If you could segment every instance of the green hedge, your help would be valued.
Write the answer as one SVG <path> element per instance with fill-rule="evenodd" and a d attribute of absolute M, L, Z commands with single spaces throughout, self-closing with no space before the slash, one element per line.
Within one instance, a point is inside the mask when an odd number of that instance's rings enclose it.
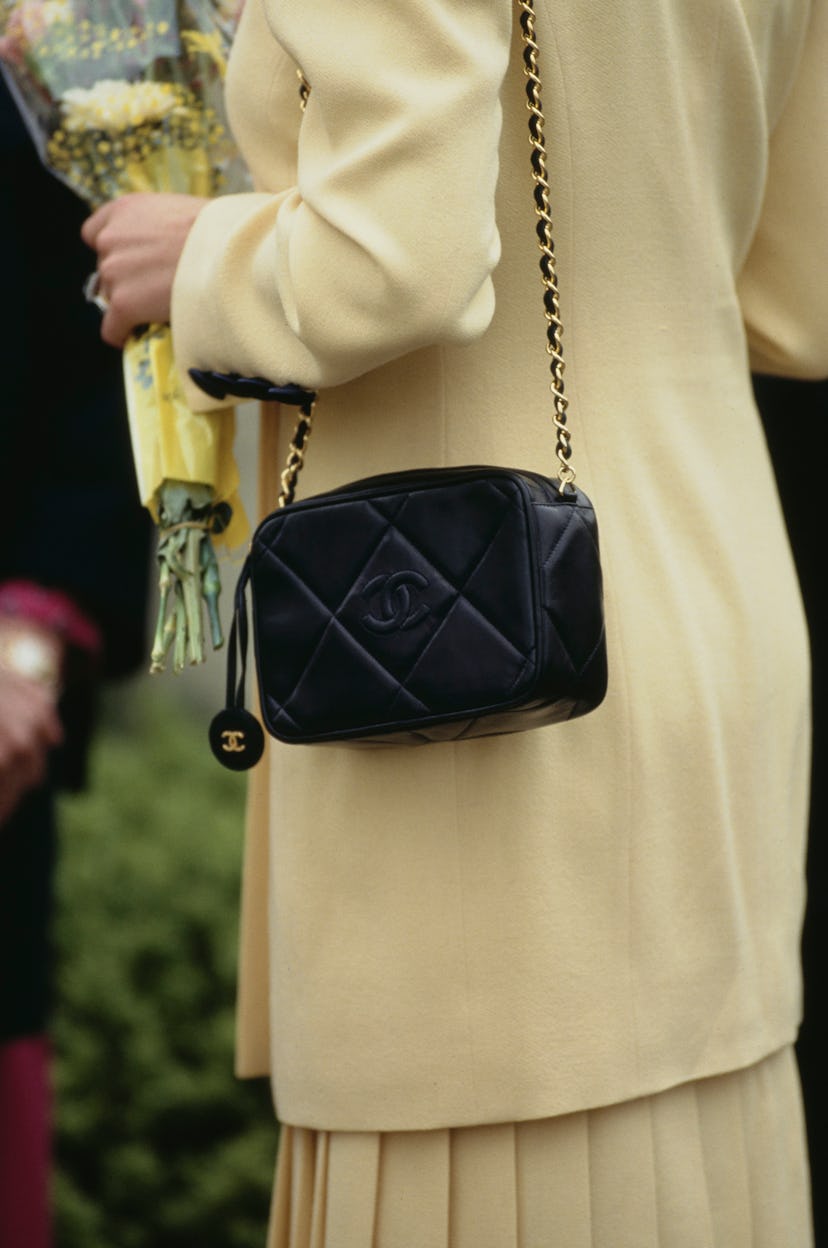
<path fill-rule="evenodd" d="M 57 1114 L 55 1195 L 59 1248 L 263 1248 L 277 1137 L 266 1081 L 238 1082 L 232 1075 L 238 901 L 245 780 L 223 770 L 213 761 L 206 744 L 207 716 L 184 709 L 171 678 L 142 681 L 111 696 L 94 756 L 88 793 L 62 801 L 56 932 L 57 991 L 55 1020 Z"/>

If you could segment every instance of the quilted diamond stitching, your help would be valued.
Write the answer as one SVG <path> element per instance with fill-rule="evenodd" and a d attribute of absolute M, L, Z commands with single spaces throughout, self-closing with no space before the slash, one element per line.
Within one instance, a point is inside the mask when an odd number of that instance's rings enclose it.
<path fill-rule="evenodd" d="M 264 548 L 261 553 L 277 563 L 288 572 L 307 594 L 330 615 L 329 621 L 305 662 L 303 670 L 290 692 L 279 705 L 297 726 L 302 726 L 285 710 L 295 695 L 307 669 L 310 665 L 323 642 L 334 626 L 338 626 L 341 632 L 386 676 L 394 683 L 399 685 L 398 678 L 381 664 L 378 659 L 364 648 L 361 643 L 337 618 L 335 612 L 322 601 L 295 570 L 288 565 L 278 554 Z M 413 695 L 409 695 L 422 706 L 423 711 L 427 712 L 428 708 Z"/>
<path fill-rule="evenodd" d="M 337 611 L 341 609 L 350 592 L 350 586 L 337 607 L 332 608 L 320 598 L 295 569 L 290 566 L 284 558 L 268 546 L 262 545 L 256 555 L 256 564 L 262 557 L 267 557 L 279 563 L 297 582 L 308 595 L 331 617 L 305 662 L 303 671 L 298 677 L 286 698 L 280 704 L 276 703 L 293 724 L 301 730 L 301 726 L 286 710 L 288 704 L 294 696 L 306 670 L 329 632 Z M 383 517 L 385 524 L 363 562 L 363 568 L 379 548 L 392 527 L 392 522 Z M 286 526 L 293 523 L 293 519 L 288 512 L 278 527 L 275 544 L 278 549 L 280 536 Z M 393 679 L 392 673 L 386 673 Z"/>
<path fill-rule="evenodd" d="M 463 595 L 464 601 L 484 619 L 490 626 L 515 652 L 528 659 L 534 652 L 535 646 L 525 650 L 509 637 L 501 626 L 490 617 L 485 606 L 465 592 L 466 587 L 488 555 L 510 514 L 510 509 L 516 505 L 516 494 L 489 480 L 487 487 L 500 494 L 503 500 L 504 510 L 498 520 L 496 528 L 491 535 L 485 548 L 478 558 L 473 568 L 462 577 L 459 590 L 453 576 L 439 563 L 436 555 L 421 548 L 416 537 L 405 530 L 400 522 L 404 516 L 405 506 L 393 521 L 394 528 L 423 558 L 428 560 L 432 566 L 455 592 Z M 375 506 L 374 510 L 384 517 L 384 513 Z"/>
<path fill-rule="evenodd" d="M 579 668 L 575 663 L 569 651 L 568 645 L 559 627 L 550 605 L 545 600 L 542 604 L 550 625 L 553 629 L 572 672 L 576 676 L 588 669 L 603 644 L 603 629 L 599 630 L 599 634 L 595 644 L 589 655 Z M 543 564 L 544 571 L 548 568 L 558 548 L 576 519 L 579 521 L 591 543 L 598 560 L 598 547 L 592 528 L 578 508 L 573 507 L 566 525 L 561 530 Z M 535 505 L 547 509 L 554 509 L 555 504 L 539 503 Z"/>
<path fill-rule="evenodd" d="M 473 603 L 464 592 L 465 588 L 486 558 L 493 544 L 509 519 L 509 515 L 506 511 L 500 519 L 499 525 L 475 564 L 467 574 L 462 585 L 458 588 L 452 585 L 455 595 L 455 600 L 436 631 L 432 634 L 400 684 L 409 694 L 408 683 L 432 647 L 440 636 L 461 600 L 478 612 L 482 618 L 497 634 L 523 661 L 522 669 L 510 687 L 510 692 L 519 681 L 536 648 L 532 646 L 527 654 L 512 643 L 498 627 L 494 625 L 490 618 Z M 441 570 L 437 569 L 450 584 L 452 584 Z M 420 551 L 424 558 L 431 558 Z"/>
<path fill-rule="evenodd" d="M 548 566 L 561 542 L 576 519 L 581 523 L 598 557 L 598 545 L 591 527 L 579 508 L 573 506 L 566 526 L 560 531 L 543 564 L 544 569 Z M 555 504 L 549 503 L 535 503 L 536 507 L 552 511 L 556 510 Z"/>
<path fill-rule="evenodd" d="M 527 654 L 513 644 L 482 611 L 463 594 L 462 586 L 458 588 L 441 569 L 437 568 L 428 555 L 424 554 L 408 535 L 400 531 L 397 525 L 389 523 L 384 531 L 383 538 L 393 529 L 414 549 L 424 558 L 428 560 L 454 593 L 455 600 L 436 632 L 432 635 L 406 675 L 401 679 L 388 670 L 373 653 L 367 650 L 361 642 L 335 614 L 343 608 L 348 593 L 335 610 L 327 606 L 283 557 L 268 549 L 262 552 L 280 564 L 324 610 L 330 614 L 331 618 L 305 662 L 303 671 L 288 695 L 280 705 L 280 709 L 301 729 L 295 718 L 286 708 L 296 694 L 306 671 L 335 624 L 359 652 L 383 674 L 397 685 L 397 690 L 388 705 L 392 707 L 401 694 L 405 694 L 420 706 L 426 714 L 433 710 L 408 688 L 407 683 L 435 640 L 443 630 L 448 619 L 460 601 L 465 601 L 497 635 L 507 645 L 523 660 L 523 671 L 533 652 L 533 648 Z M 470 579 L 485 558 L 491 545 L 509 517 L 504 514 L 485 549 L 467 575 L 466 580 Z M 365 559 L 361 575 L 375 552 L 381 544 L 381 539 Z M 519 675 L 511 687 L 519 680 Z"/>
<path fill-rule="evenodd" d="M 301 732 L 301 726 L 286 708 L 296 695 L 304 675 L 334 624 L 379 671 L 399 686 L 390 703 L 391 706 L 403 692 L 428 713 L 429 709 L 406 685 L 461 599 L 480 616 L 499 638 L 523 660 L 523 669 L 513 683 L 512 688 L 517 684 L 534 652 L 533 646 L 527 652 L 516 646 L 479 606 L 463 593 L 463 589 L 485 558 L 509 516 L 510 509 L 515 503 L 514 495 L 492 483 L 488 484 L 503 496 L 505 506 L 495 529 L 477 560 L 459 587 L 454 584 L 453 578 L 437 565 L 431 553 L 425 553 L 414 539 L 400 527 L 399 519 L 405 510 L 404 505 L 392 522 L 371 500 L 366 500 L 387 524 L 380 536 L 363 562 L 363 570 L 392 529 L 431 564 L 455 594 L 455 600 L 436 632 L 430 638 L 402 681 L 388 670 L 343 624 L 336 616 L 348 598 L 348 592 L 335 609 L 322 601 L 296 570 L 275 552 L 266 547 L 260 548 L 259 557 L 267 556 L 280 564 L 297 582 L 309 596 L 330 614 L 331 618 L 304 664 L 303 670 L 287 697 L 279 704 L 280 710 Z"/>
<path fill-rule="evenodd" d="M 352 586 L 348 585 L 342 598 L 336 605 L 332 606 L 321 599 L 319 595 L 286 560 L 283 555 L 277 555 L 282 535 L 288 525 L 301 524 L 302 514 L 292 517 L 288 510 L 284 519 L 277 529 L 276 539 L 273 547 L 262 545 L 257 551 L 256 562 L 261 555 L 276 555 L 281 562 L 322 606 L 325 610 L 335 614 L 341 609 L 351 591 Z M 354 575 L 353 580 L 363 574 L 365 567 L 370 561 L 394 526 L 394 520 L 379 513 L 384 526 L 380 531 L 374 543 L 366 553 L 359 571 Z"/>

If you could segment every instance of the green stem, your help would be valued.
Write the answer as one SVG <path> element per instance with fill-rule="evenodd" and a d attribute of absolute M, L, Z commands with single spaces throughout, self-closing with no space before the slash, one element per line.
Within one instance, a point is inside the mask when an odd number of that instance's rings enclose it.
<path fill-rule="evenodd" d="M 189 661 L 192 665 L 204 662 L 202 617 L 200 595 L 199 550 L 201 538 L 201 530 L 190 529 L 186 531 L 186 539 L 183 556 L 184 574 L 181 584 L 188 639 Z"/>
<path fill-rule="evenodd" d="M 166 632 L 166 620 L 172 583 L 172 576 L 166 557 L 159 552 L 159 564 L 160 568 L 159 583 L 159 603 L 156 621 L 156 625 L 151 654 L 150 674 L 156 674 L 164 671 L 166 658 L 172 638 Z"/>
<path fill-rule="evenodd" d="M 187 641 L 187 616 L 183 596 L 182 582 L 178 580 L 175 587 L 176 591 L 173 612 L 171 616 L 174 633 L 173 666 L 175 674 L 180 674 L 185 666 Z"/>
<path fill-rule="evenodd" d="M 221 589 L 220 574 L 210 534 L 205 534 L 201 544 L 201 579 L 202 595 L 206 604 L 211 632 L 212 645 L 214 650 L 221 648 L 224 642 L 222 626 L 218 606 Z"/>

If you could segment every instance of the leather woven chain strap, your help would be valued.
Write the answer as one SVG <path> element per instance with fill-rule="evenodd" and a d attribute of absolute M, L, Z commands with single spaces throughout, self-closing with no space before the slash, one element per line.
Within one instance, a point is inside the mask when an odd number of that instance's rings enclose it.
<path fill-rule="evenodd" d="M 536 39 L 534 0 L 516 0 L 520 11 L 519 19 L 523 40 L 523 57 L 526 89 L 535 211 L 538 219 L 536 229 L 541 256 L 540 269 L 544 290 L 543 297 L 544 313 L 547 324 L 547 353 L 550 358 L 551 385 L 556 433 L 557 476 L 562 494 L 575 480 L 575 472 L 571 465 L 571 436 L 567 423 L 568 400 L 564 391 L 562 340 L 563 327 L 560 317 L 560 302 L 550 205 L 550 191 L 547 168 L 538 44 Z M 278 506 L 283 507 L 294 501 L 297 478 L 303 465 L 307 443 L 312 431 L 315 396 L 301 406 L 285 469 L 282 474 Z M 301 70 L 297 70 L 301 108 L 306 109 L 311 89 Z"/>
<path fill-rule="evenodd" d="M 541 255 L 540 268 L 544 291 L 544 312 L 547 323 L 547 353 L 550 358 L 551 383 L 550 388 L 553 397 L 558 471 L 561 493 L 574 482 L 575 473 L 571 465 L 571 435 L 567 425 L 568 400 L 564 388 L 564 363 L 562 351 L 562 323 L 560 317 L 560 302 L 550 206 L 550 191 L 547 168 L 538 45 L 536 38 L 534 5 L 533 0 L 517 0 L 520 10 L 519 18 L 524 44 L 523 55 L 531 149 L 531 168 L 535 186 L 534 193 L 535 209 L 538 220 L 536 228 Z"/>

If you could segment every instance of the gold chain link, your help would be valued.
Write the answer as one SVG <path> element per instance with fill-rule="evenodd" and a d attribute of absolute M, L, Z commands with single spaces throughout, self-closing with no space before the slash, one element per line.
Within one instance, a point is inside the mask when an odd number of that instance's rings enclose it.
<path fill-rule="evenodd" d="M 561 494 L 574 483 L 575 473 L 571 465 L 571 436 L 567 423 L 568 400 L 565 394 L 560 302 L 550 206 L 550 191 L 547 167 L 538 47 L 535 32 L 534 0 L 517 0 L 520 10 L 520 22 L 524 43 L 524 67 L 530 135 L 532 175 L 535 185 L 535 209 L 538 220 L 538 244 L 541 254 L 540 268 L 544 290 L 544 312 L 547 325 L 546 351 L 550 358 L 551 390 L 554 406 L 554 422 L 557 433 L 556 450 Z M 313 404 L 302 410 L 295 429 L 285 469 L 282 474 L 279 507 L 287 506 L 294 498 L 297 479 L 304 463 L 305 449 L 312 430 Z M 306 108 L 311 88 L 301 69 L 297 71 L 301 109 Z"/>
<path fill-rule="evenodd" d="M 316 401 L 302 407 L 295 427 L 285 468 L 280 477 L 281 487 L 277 507 L 282 508 L 294 501 L 297 479 L 303 466 L 307 444 L 313 430 L 313 413 Z"/>

